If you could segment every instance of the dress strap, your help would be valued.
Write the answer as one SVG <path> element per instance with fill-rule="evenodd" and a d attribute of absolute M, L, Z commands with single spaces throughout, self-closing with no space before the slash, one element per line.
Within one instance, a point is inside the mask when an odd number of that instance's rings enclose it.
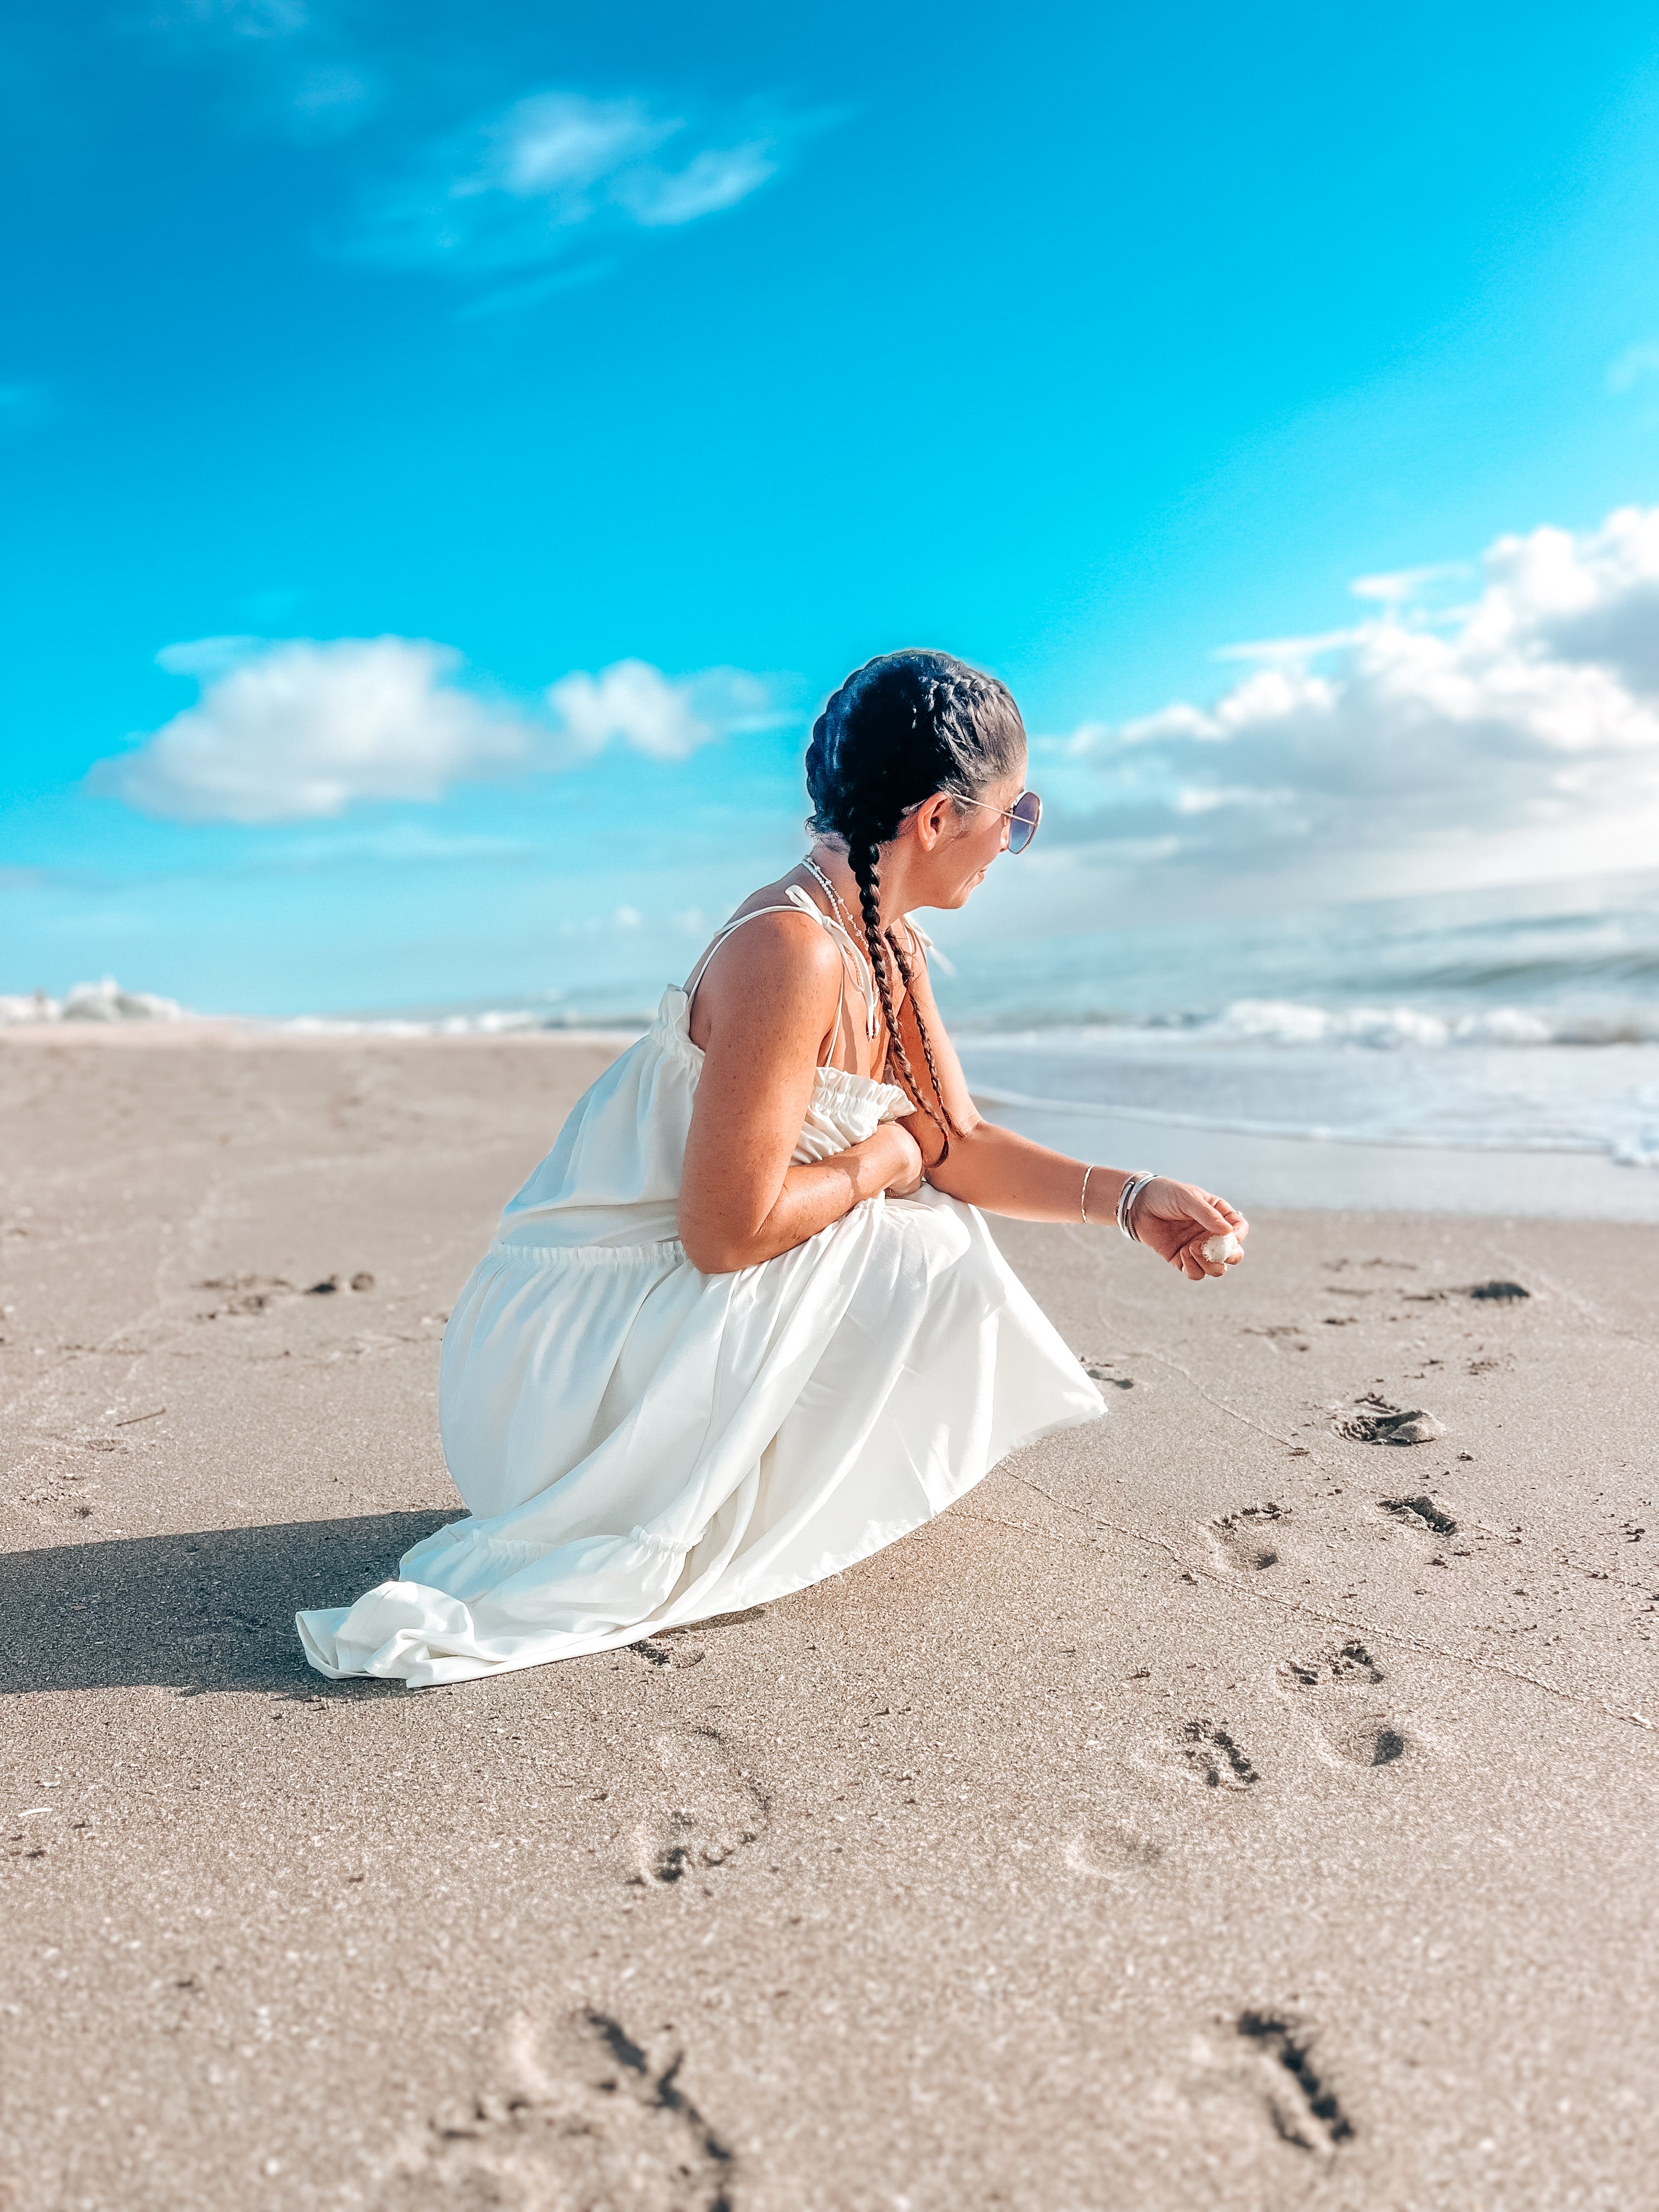
<path fill-rule="evenodd" d="M 837 1012 L 825 1060 L 820 1064 L 825 1066 L 833 1066 L 835 1052 L 839 1048 L 845 1015 L 846 981 L 846 963 L 844 954 L 838 964 L 838 990 Z"/>
<path fill-rule="evenodd" d="M 696 967 L 686 988 L 688 1012 L 701 981 L 713 959 L 728 937 L 746 922 L 768 914 L 803 913 L 836 939 L 843 957 L 836 1024 L 832 1033 L 831 1053 L 838 1042 L 845 1014 L 845 978 L 847 960 L 850 955 L 860 993 L 866 1001 L 867 1033 L 872 1039 L 876 1033 L 876 994 L 867 960 L 835 916 L 825 914 L 799 886 L 790 885 L 786 894 L 788 903 L 758 908 L 726 925 L 717 934 Z"/>
<path fill-rule="evenodd" d="M 917 925 L 913 915 L 907 915 L 902 919 L 906 928 L 921 951 L 924 969 L 937 965 L 946 975 L 954 977 L 957 972 L 954 965 L 937 946 L 929 935 Z"/>
<path fill-rule="evenodd" d="M 790 885 L 786 895 L 796 908 L 811 915 L 837 943 L 846 964 L 849 961 L 866 1010 L 866 1035 L 872 1042 L 878 1032 L 878 997 L 867 955 L 834 913 L 826 914 L 799 885 Z"/>

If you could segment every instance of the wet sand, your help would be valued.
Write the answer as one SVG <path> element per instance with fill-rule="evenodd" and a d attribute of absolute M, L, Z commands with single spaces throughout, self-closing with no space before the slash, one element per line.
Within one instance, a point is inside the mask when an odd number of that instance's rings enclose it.
<path fill-rule="evenodd" d="M 1260 1215 L 1249 1267 L 1223 1285 L 1189 1286 L 1109 1234 L 1009 1226 L 1004 1248 L 1107 1390 L 1112 1418 L 1018 1455 L 935 1524 L 819 1589 L 630 1650 L 434 1692 L 320 1681 L 301 1665 L 293 1610 L 349 1600 L 455 1507 L 434 1435 L 441 1320 L 495 1215 L 605 1051 L 548 1040 L 379 1042 L 56 1033 L 0 1039 L 0 1449 L 4 1466 L 1 2203 L 10 2212 L 218 2212 L 233 2206 L 834 2212 L 1645 2205 L 1658 2163 L 1658 1522 L 1659 1276 L 1650 1229 L 1603 1223 L 1315 1212 Z M 1361 1441 L 1421 1408 L 1440 1429 L 1415 1443 Z"/>

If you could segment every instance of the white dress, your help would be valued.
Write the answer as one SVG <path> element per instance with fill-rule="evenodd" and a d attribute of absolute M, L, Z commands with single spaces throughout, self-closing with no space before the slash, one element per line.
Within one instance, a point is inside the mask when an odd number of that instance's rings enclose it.
<path fill-rule="evenodd" d="M 442 1345 L 439 1418 L 448 1467 L 470 1514 L 412 1547 L 388 1580 L 348 1607 L 301 1613 L 296 1623 L 309 1663 L 325 1676 L 374 1675 L 427 1686 L 591 1652 L 787 1595 L 849 1566 L 938 1515 L 1016 1445 L 1104 1413 L 1101 1395 L 998 1252 L 977 1210 L 925 1186 L 914 1198 L 873 1197 L 791 1251 L 733 1273 L 706 1275 L 688 1261 L 676 1235 L 682 1167 L 702 1055 L 690 1036 L 690 997 L 671 986 L 650 1028 L 578 1101 L 550 1153 L 504 1211 L 498 1234 L 453 1304 Z M 902 1091 L 843 1069 L 818 1069 L 794 1162 L 832 1157 L 912 1109 Z M 832 933 L 870 1003 L 867 966 L 845 932 L 800 892 L 789 894 L 796 908 Z"/>

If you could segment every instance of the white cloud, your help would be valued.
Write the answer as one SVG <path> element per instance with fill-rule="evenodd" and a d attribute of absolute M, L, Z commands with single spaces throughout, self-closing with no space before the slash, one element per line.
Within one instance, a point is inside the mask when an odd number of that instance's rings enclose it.
<path fill-rule="evenodd" d="M 384 637 L 325 642 L 212 639 L 167 648 L 157 658 L 170 672 L 196 674 L 205 684 L 201 700 L 147 738 L 137 751 L 98 764 L 92 786 L 147 812 L 182 820 L 257 823 L 337 817 L 357 799 L 435 800 L 451 782 L 525 767 L 532 756 L 533 736 L 526 722 L 447 681 L 461 660 L 452 649 L 426 641 Z"/>
<path fill-rule="evenodd" d="M 1070 804 L 1055 823 L 1062 837 L 1097 843 L 1123 863 L 1226 872 L 1304 872 L 1358 890 L 1401 870 L 1377 865 L 1407 860 L 1419 877 L 1505 853 L 1544 873 L 1556 854 L 1563 865 L 1631 864 L 1659 830 L 1659 510 L 1626 508 L 1588 534 L 1547 528 L 1498 539 L 1484 556 L 1485 586 L 1472 605 L 1431 615 L 1410 601 L 1435 571 L 1368 580 L 1382 611 L 1347 631 L 1238 651 L 1261 663 L 1209 707 L 1181 702 L 1121 726 L 1093 725 L 1041 747 L 1057 763 Z"/>
<path fill-rule="evenodd" d="M 702 152 L 677 173 L 644 167 L 620 185 L 622 200 L 641 226 L 674 227 L 738 204 L 775 174 L 779 164 L 765 143 Z"/>
<path fill-rule="evenodd" d="M 555 93 L 522 100 L 484 131 L 488 152 L 477 172 L 451 187 L 457 197 L 473 196 L 494 188 L 523 198 L 583 193 L 610 176 L 626 173 L 678 126 L 652 118 L 641 103 L 633 100 L 603 102 Z"/>
<path fill-rule="evenodd" d="M 362 258 L 404 265 L 444 264 L 471 276 L 545 265 L 598 230 L 675 227 L 735 205 L 777 173 L 786 143 L 802 125 L 777 118 L 757 129 L 754 116 L 728 130 L 657 112 L 641 99 L 598 100 L 562 91 L 522 99 L 497 117 L 434 148 L 413 173 L 370 193 L 348 250 Z"/>
<path fill-rule="evenodd" d="M 1393 606 L 1403 605 L 1420 600 L 1425 586 L 1448 577 L 1467 575 L 1469 570 L 1463 563 L 1438 563 L 1363 576 L 1353 580 L 1349 587 L 1354 597 Z"/>
<path fill-rule="evenodd" d="M 571 767 L 617 743 L 659 760 L 673 761 L 733 732 L 770 726 L 781 718 L 766 682 L 741 670 L 717 669 L 677 679 L 640 660 L 622 661 L 596 675 L 577 671 L 548 687 L 544 709 L 527 710 L 487 699 L 454 681 L 462 657 L 447 646 L 398 637 L 322 641 L 226 636 L 167 647 L 156 658 L 168 672 L 195 677 L 203 686 L 199 702 L 92 771 L 90 787 L 150 814 L 182 821 L 258 824 L 334 817 L 358 801 L 436 802 L 453 783 Z"/>
<path fill-rule="evenodd" d="M 773 726 L 780 718 L 765 683 L 743 671 L 717 668 L 688 678 L 671 679 L 647 663 L 630 659 L 616 664 L 596 677 L 575 671 L 548 688 L 548 700 L 566 736 L 580 753 L 592 756 L 617 740 L 656 760 L 675 761 L 732 732 Z"/>
<path fill-rule="evenodd" d="M 1361 632 L 1351 627 L 1327 632 L 1233 643 L 1215 649 L 1215 659 L 1270 664 L 1302 663 L 1356 641 Z"/>

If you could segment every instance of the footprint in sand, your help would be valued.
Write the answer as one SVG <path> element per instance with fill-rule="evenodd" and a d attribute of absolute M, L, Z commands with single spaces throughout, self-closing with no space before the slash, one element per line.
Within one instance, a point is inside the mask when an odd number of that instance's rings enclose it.
<path fill-rule="evenodd" d="M 218 1293 L 220 1300 L 210 1311 L 198 1317 L 204 1321 L 257 1314 L 298 1295 L 294 1285 L 283 1279 L 268 1278 L 256 1274 L 236 1274 L 203 1280 L 196 1288 Z"/>
<path fill-rule="evenodd" d="M 1305 1692 L 1331 1686 L 1344 1687 L 1378 1683 L 1384 1679 L 1384 1672 L 1361 1641 L 1352 1638 L 1346 1642 L 1310 1659 L 1289 1661 L 1279 1669 L 1281 1682 L 1292 1692 Z"/>
<path fill-rule="evenodd" d="M 1384 1680 L 1386 1673 L 1361 1640 L 1352 1638 L 1313 1657 L 1287 1661 L 1279 1670 L 1281 1686 L 1294 1694 L 1367 1689 Z M 1336 1719 L 1328 1722 L 1321 1732 L 1327 1748 L 1339 1759 L 1364 1767 L 1393 1765 L 1416 1747 L 1407 1731 L 1389 1716 L 1373 1709 L 1358 1712 L 1351 1706 Z"/>
<path fill-rule="evenodd" d="M 1354 2136 L 1355 2128 L 1314 2056 L 1314 2037 L 1306 2024 L 1291 2014 L 1248 2009 L 1238 2015 L 1236 2032 L 1249 2051 L 1269 2121 L 1283 2141 L 1304 2151 L 1328 2155 Z"/>
<path fill-rule="evenodd" d="M 1133 1389 L 1135 1384 L 1133 1377 L 1111 1372 L 1117 1363 L 1103 1357 L 1083 1355 L 1079 1358 L 1088 1376 L 1097 1383 L 1122 1390 Z"/>
<path fill-rule="evenodd" d="M 1267 1340 L 1276 1349 L 1280 1342 L 1288 1343 L 1291 1348 L 1299 1352 L 1307 1352 L 1310 1348 L 1310 1341 L 1304 1328 L 1299 1324 L 1243 1325 L 1241 1333 Z"/>
<path fill-rule="evenodd" d="M 1275 1566 L 1280 1559 L 1276 1526 L 1288 1517 L 1289 1510 L 1269 1500 L 1240 1508 L 1210 1522 L 1206 1530 L 1221 1566 L 1235 1572 L 1255 1572 Z"/>
<path fill-rule="evenodd" d="M 1333 1424 L 1336 1434 L 1364 1443 L 1405 1446 L 1434 1441 L 1446 1433 L 1443 1424 L 1423 1409 L 1401 1408 L 1371 1393 L 1355 1401 L 1356 1413 Z"/>
<path fill-rule="evenodd" d="M 714 1727 L 702 1726 L 659 1735 L 655 1747 L 673 1801 L 635 1831 L 636 1869 L 630 1879 L 637 1887 L 672 1887 L 687 1880 L 705 1883 L 714 1870 L 727 1867 L 765 1831 L 770 1814 L 769 1794 L 740 1764 L 732 1744 Z"/>
<path fill-rule="evenodd" d="M 1113 1821 L 1078 1832 L 1067 1840 L 1063 1851 L 1064 1863 L 1073 1872 L 1095 1880 L 1121 1881 L 1133 1872 L 1157 1865 L 1166 1856 L 1166 1844 L 1127 1821 Z"/>
<path fill-rule="evenodd" d="M 702 1663 L 707 1654 L 702 1647 L 669 1641 L 670 1638 L 683 1638 L 686 1631 L 671 1631 L 659 1639 L 644 1638 L 625 1648 L 654 1669 L 676 1668 L 684 1669 Z"/>
<path fill-rule="evenodd" d="M 639 2212 L 729 2212 L 735 2154 L 679 2085 L 685 2049 L 671 2027 L 637 2039 L 615 2016 L 596 2008 L 579 2014 L 548 2037 L 520 2018 L 505 2037 L 491 2087 L 448 2101 L 403 2142 L 374 2201 L 375 2212 L 449 2212 L 454 2207 L 513 2206 L 550 2212 L 580 2207 L 626 2206 Z"/>
<path fill-rule="evenodd" d="M 1360 1766 L 1377 1767 L 1393 1765 L 1404 1758 L 1417 1747 L 1407 1731 L 1387 1716 L 1374 1713 L 1349 1720 L 1326 1732 L 1326 1741 L 1338 1757 Z"/>
<path fill-rule="evenodd" d="M 1459 1523 L 1446 1508 L 1426 1493 L 1378 1500 L 1381 1509 L 1395 1518 L 1442 1537 L 1448 1537 L 1458 1534 Z"/>
<path fill-rule="evenodd" d="M 1261 1778 L 1249 1758 L 1223 1723 L 1200 1718 L 1182 1724 L 1177 1733 L 1177 1743 L 1187 1771 L 1209 1789 L 1242 1790 L 1256 1783 Z"/>
<path fill-rule="evenodd" d="M 341 1278 L 337 1274 L 301 1288 L 285 1279 L 263 1277 L 258 1274 L 234 1274 L 204 1279 L 195 1287 L 219 1294 L 219 1303 L 198 1319 L 211 1321 L 229 1316 L 250 1316 L 304 1296 L 332 1296 L 342 1290 Z M 349 1278 L 349 1289 L 361 1295 L 375 1289 L 375 1278 L 370 1272 L 360 1270 Z"/>

